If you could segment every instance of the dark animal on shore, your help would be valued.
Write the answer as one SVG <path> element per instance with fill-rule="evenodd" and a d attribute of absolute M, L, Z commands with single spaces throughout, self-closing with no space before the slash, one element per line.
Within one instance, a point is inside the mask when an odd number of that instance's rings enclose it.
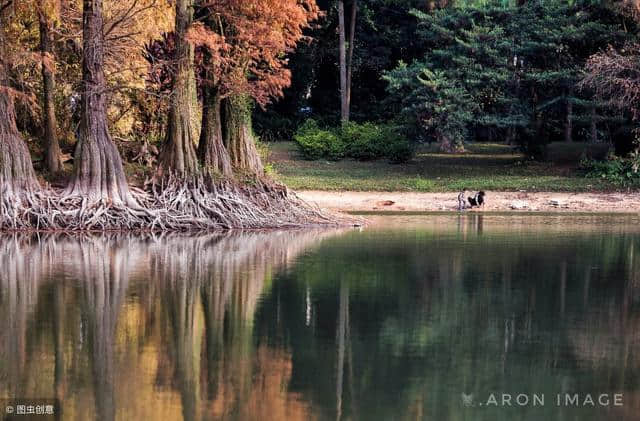
<path fill-rule="evenodd" d="M 471 208 L 476 207 L 484 207 L 485 200 L 484 199 L 485 195 L 485 191 L 480 191 L 475 194 L 475 195 L 468 198 L 468 200 L 471 206 Z"/>

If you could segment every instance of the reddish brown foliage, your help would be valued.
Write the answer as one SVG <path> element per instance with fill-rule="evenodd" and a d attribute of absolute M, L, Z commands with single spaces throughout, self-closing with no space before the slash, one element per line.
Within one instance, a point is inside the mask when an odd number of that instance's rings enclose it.
<path fill-rule="evenodd" d="M 587 72 L 581 84 L 593 89 L 598 96 L 608 101 L 617 107 L 630 110 L 636 118 L 640 117 L 640 81 L 640 63 L 637 59 L 640 55 L 640 44 L 635 43 L 626 46 L 619 51 L 613 48 L 593 56 L 588 61 L 586 67 Z"/>
<path fill-rule="evenodd" d="M 223 96 L 234 94 L 250 94 L 259 104 L 264 105 L 274 98 L 282 95 L 283 89 L 289 85 L 291 77 L 290 71 L 286 68 L 287 62 L 286 53 L 291 52 L 299 41 L 305 38 L 303 32 L 319 15 L 319 10 L 314 0 L 211 0 L 202 6 L 205 18 L 193 25 L 188 34 L 189 40 L 196 45 L 206 47 L 212 58 L 208 61 L 207 82 L 215 85 Z"/>

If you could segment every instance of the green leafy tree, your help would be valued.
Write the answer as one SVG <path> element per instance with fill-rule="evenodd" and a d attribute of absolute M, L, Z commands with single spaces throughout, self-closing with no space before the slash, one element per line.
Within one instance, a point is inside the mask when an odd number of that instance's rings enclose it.
<path fill-rule="evenodd" d="M 408 64 L 399 64 L 397 68 L 385 74 L 391 101 L 398 103 L 408 123 L 417 127 L 425 139 L 440 141 L 444 150 L 459 150 L 464 139 L 519 141 L 531 155 L 540 154 L 548 141 L 558 139 L 572 140 L 575 122 L 588 125 L 598 119 L 594 112 L 599 103 L 593 99 L 588 91 L 575 89 L 588 56 L 609 44 L 615 44 L 632 35 L 623 31 L 611 10 L 599 6 L 571 5 L 561 2 L 549 2 L 512 6 L 494 5 L 451 8 L 428 13 L 412 11 L 419 21 L 416 37 L 421 41 L 420 47 L 425 53 L 423 57 Z"/>

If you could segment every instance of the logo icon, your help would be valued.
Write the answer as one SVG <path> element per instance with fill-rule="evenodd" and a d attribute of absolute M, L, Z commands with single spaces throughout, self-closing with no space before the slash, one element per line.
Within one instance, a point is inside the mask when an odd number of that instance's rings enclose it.
<path fill-rule="evenodd" d="M 473 399 L 473 394 L 469 394 L 461 393 L 462 402 L 465 407 L 470 407 L 474 406 Z"/>

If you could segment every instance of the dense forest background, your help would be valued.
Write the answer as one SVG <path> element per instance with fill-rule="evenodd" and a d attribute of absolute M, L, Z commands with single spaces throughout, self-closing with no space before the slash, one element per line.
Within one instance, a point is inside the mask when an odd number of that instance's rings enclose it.
<path fill-rule="evenodd" d="M 355 28 L 350 113 L 352 120 L 360 123 L 369 121 L 398 127 L 410 142 L 442 142 L 448 150 L 460 150 L 464 141 L 494 141 L 518 144 L 537 158 L 544 158 L 544 146 L 553 141 L 614 143 L 619 154 L 624 155 L 634 147 L 634 110 L 635 72 L 637 68 L 637 28 L 634 5 L 616 2 L 582 1 L 575 2 L 553 1 L 510 2 L 472 1 L 441 2 L 372 0 L 359 2 Z M 340 118 L 340 95 L 337 39 L 338 15 L 332 1 L 321 5 L 328 14 L 311 33 L 314 41 L 298 49 L 291 59 L 293 80 L 283 99 L 264 111 L 256 111 L 257 128 L 263 138 L 276 140 L 291 138 L 300 124 L 310 116 L 324 127 L 336 126 Z"/>
<path fill-rule="evenodd" d="M 636 120 L 639 85 L 637 5 L 615 1 L 483 1 L 367 0 L 306 2 L 281 8 L 279 16 L 269 12 L 277 2 L 171 2 L 163 0 L 104 1 L 101 28 L 104 44 L 104 97 L 108 129 L 131 178 L 138 168 L 191 174 L 198 164 L 226 177 L 238 168 L 261 174 L 263 170 L 254 141 L 297 140 L 306 158 L 389 158 L 396 163 L 410 159 L 417 143 L 436 142 L 447 152 L 463 151 L 466 141 L 489 141 L 518 145 L 534 159 L 545 158 L 545 145 L 553 141 L 611 143 L 619 156 L 625 156 L 636 147 Z M 78 162 L 77 139 L 82 136 L 83 51 L 82 34 L 87 35 L 82 2 L 49 0 L 38 2 L 2 0 L 4 83 L 15 98 L 17 129 L 23 134 L 36 166 L 49 181 L 62 183 L 59 174 Z M 185 54 L 194 62 L 183 67 Z"/>

